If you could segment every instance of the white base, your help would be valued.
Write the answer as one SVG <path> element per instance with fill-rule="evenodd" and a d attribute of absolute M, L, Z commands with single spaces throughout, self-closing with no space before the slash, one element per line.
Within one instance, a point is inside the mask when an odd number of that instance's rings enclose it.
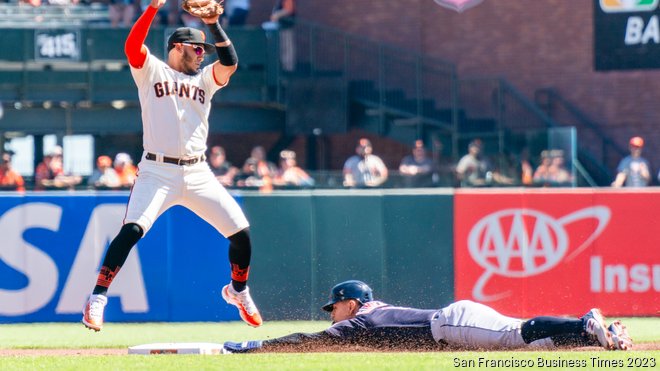
<path fill-rule="evenodd" d="M 212 343 L 153 343 L 151 344 L 146 344 L 134 346 L 128 348 L 128 354 L 138 354 L 142 355 L 159 354 L 195 354 L 212 355 L 225 354 L 222 344 Z"/>

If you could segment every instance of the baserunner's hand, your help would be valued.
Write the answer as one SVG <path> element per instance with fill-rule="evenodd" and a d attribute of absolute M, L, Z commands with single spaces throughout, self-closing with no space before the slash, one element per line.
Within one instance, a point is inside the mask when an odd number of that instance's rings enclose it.
<path fill-rule="evenodd" d="M 252 341 L 236 342 L 228 342 L 230 341 L 224 343 L 224 348 L 227 352 L 232 353 L 242 353 L 261 348 L 262 346 L 262 340 L 250 340 Z"/>

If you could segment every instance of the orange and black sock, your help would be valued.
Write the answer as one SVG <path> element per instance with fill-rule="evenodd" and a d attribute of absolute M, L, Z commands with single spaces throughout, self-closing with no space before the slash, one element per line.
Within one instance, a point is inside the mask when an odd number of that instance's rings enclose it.
<path fill-rule="evenodd" d="M 98 294 L 106 295 L 109 287 L 112 282 L 121 268 L 119 265 L 112 269 L 106 266 L 103 266 L 100 271 L 97 280 L 96 285 L 94 289 L 93 294 L 97 295 Z"/>
<path fill-rule="evenodd" d="M 112 241 L 107 251 L 100 271 L 98 276 L 96 285 L 93 291 L 95 295 L 99 294 L 106 295 L 110 285 L 125 262 L 132 248 L 139 240 L 143 234 L 143 230 L 136 224 L 130 223 L 123 226 L 118 235 Z"/>
<path fill-rule="evenodd" d="M 229 237 L 229 260 L 231 268 L 232 287 L 238 292 L 243 291 L 247 284 L 251 255 L 251 243 L 248 229 L 246 228 Z"/>

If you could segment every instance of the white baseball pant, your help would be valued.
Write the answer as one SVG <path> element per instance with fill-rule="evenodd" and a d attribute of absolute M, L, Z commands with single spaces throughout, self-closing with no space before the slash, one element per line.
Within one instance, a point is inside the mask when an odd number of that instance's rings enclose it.
<path fill-rule="evenodd" d="M 207 163 L 203 161 L 193 165 L 179 165 L 153 161 L 144 159 L 138 165 L 139 172 L 128 202 L 125 223 L 137 223 L 143 230 L 145 235 L 161 214 L 174 205 L 180 205 L 189 209 L 210 224 L 224 236 L 228 237 L 249 226 L 248 222 L 242 210 L 235 200 L 214 176 Z"/>
<path fill-rule="evenodd" d="M 521 326 L 524 320 L 504 316 L 488 306 L 467 300 L 462 300 L 443 308 L 436 314 L 431 323 L 432 335 L 436 341 L 443 341 L 452 346 L 464 349 L 480 349 L 485 350 L 514 349 L 527 347 L 540 348 L 553 348 L 554 344 L 550 338 L 538 340 L 526 345 L 521 335 Z"/>

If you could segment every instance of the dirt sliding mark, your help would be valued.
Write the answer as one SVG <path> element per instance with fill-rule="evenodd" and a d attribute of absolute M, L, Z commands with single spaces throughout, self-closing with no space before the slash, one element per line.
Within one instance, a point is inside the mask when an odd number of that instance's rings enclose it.
<path fill-rule="evenodd" d="M 75 349 L 70 349 L 0 349 L 0 356 L 89 356 L 112 355 L 127 355 L 128 352 L 127 348 L 83 348 Z"/>
<path fill-rule="evenodd" d="M 27 356 L 105 356 L 128 355 L 128 348 L 82 348 L 74 349 L 0 349 L 0 357 L 9 356 L 14 356 L 18 357 Z M 303 353 L 330 353 L 334 352 L 338 353 L 347 352 L 372 352 L 376 351 L 387 352 L 397 352 L 396 350 L 388 349 L 382 349 L 376 350 L 369 348 L 357 346 L 328 346 L 324 347 L 307 347 Z M 633 352 L 641 351 L 660 350 L 660 342 L 635 344 Z M 300 349 L 293 349 L 285 347 L 280 347 L 267 353 L 301 353 Z M 568 349 L 574 351 L 597 351 L 601 348 L 589 347 L 581 348 Z M 521 352 L 534 352 L 524 350 Z M 418 352 L 429 352 L 422 350 Z"/>

